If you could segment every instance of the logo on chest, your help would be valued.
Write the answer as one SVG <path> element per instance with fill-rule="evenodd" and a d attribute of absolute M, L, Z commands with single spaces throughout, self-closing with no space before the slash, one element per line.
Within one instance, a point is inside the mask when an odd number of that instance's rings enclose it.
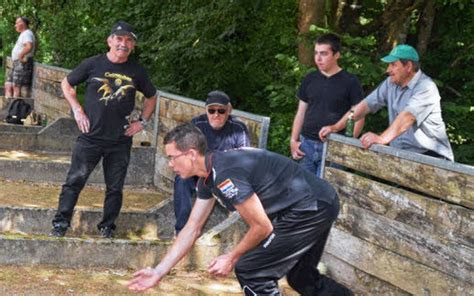
<path fill-rule="evenodd" d="M 226 179 L 226 180 L 219 184 L 217 187 L 227 199 L 231 199 L 235 197 L 239 192 L 238 188 L 236 187 L 230 179 Z"/>

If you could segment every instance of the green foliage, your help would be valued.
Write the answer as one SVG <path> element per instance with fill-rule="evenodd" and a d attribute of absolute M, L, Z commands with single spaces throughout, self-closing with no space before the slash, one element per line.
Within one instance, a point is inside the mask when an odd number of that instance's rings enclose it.
<path fill-rule="evenodd" d="M 326 28 L 312 27 L 310 32 L 304 36 L 298 36 L 297 24 L 298 12 L 298 1 L 278 0 L 219 0 L 147 1 L 125 0 L 118 1 L 98 0 L 93 1 L 83 0 L 29 0 L 25 1 L 3 0 L 0 9 L 0 35 L 2 40 L 1 57 L 9 55 L 17 36 L 13 26 L 15 15 L 29 16 L 39 41 L 37 61 L 67 68 L 76 67 L 84 58 L 107 51 L 106 39 L 114 22 L 124 20 L 134 25 L 138 35 L 138 43 L 134 55 L 145 67 L 158 88 L 193 98 L 203 98 L 211 89 L 222 89 L 230 95 L 235 108 L 271 117 L 268 148 L 286 155 L 289 151 L 289 139 L 298 101 L 295 95 L 302 78 L 310 71 L 315 70 L 299 64 L 297 57 L 297 46 L 301 38 L 311 44 L 319 34 L 330 31 Z M 474 164 L 473 129 L 474 83 L 472 78 L 474 54 L 474 13 L 471 0 L 437 0 L 437 13 L 428 52 L 422 59 L 424 71 L 437 80 L 443 99 L 443 115 L 448 125 L 449 135 L 458 161 Z M 343 46 L 341 67 L 358 76 L 367 94 L 384 79 L 385 66 L 374 49 L 383 37 L 361 33 L 357 35 L 342 34 Z M 360 8 L 360 17 L 353 23 L 368 23 L 380 17 L 388 1 L 368 0 Z M 368 117 L 365 130 L 382 131 L 387 127 L 387 113 L 383 111 Z M 415 22 L 419 12 L 415 10 L 409 28 L 409 38 L 413 39 L 417 29 Z"/>
<path fill-rule="evenodd" d="M 442 99 L 443 117 L 447 123 L 449 139 L 453 147 L 456 161 L 474 165 L 474 82 L 472 75 L 474 68 L 474 11 L 471 0 L 460 0 L 458 1 L 448 1 L 439 11 L 433 30 L 433 34 L 429 50 L 424 58 L 424 68 L 432 77 L 436 77 Z M 465 9 L 465 5 L 471 5 L 471 9 Z"/>

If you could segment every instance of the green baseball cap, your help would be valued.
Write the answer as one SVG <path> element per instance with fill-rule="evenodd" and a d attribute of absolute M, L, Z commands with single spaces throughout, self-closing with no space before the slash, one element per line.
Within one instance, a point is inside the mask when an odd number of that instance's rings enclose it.
<path fill-rule="evenodd" d="M 402 45 L 398 45 L 394 48 L 392 50 L 389 55 L 385 56 L 381 60 L 386 63 L 391 63 L 401 59 L 407 60 L 411 60 L 417 62 L 419 61 L 419 56 L 417 52 L 413 47 L 409 45 L 404 44 Z"/>

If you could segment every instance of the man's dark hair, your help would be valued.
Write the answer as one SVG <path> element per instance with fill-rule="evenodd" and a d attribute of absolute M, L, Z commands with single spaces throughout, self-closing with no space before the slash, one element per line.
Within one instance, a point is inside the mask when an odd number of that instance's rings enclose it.
<path fill-rule="evenodd" d="M 400 59 L 400 62 L 404 65 L 405 65 L 409 62 L 411 62 L 413 66 L 413 71 L 416 72 L 420 69 L 420 63 L 417 61 L 410 60 L 404 59 Z"/>
<path fill-rule="evenodd" d="M 183 152 L 190 149 L 194 149 L 198 151 L 202 155 L 204 155 L 207 149 L 207 142 L 205 137 L 201 131 L 195 126 L 191 123 L 187 123 L 179 125 L 166 134 L 163 141 L 164 145 L 170 144 L 175 141 L 177 149 Z"/>
<path fill-rule="evenodd" d="M 18 16 L 16 19 L 20 18 L 18 19 L 20 19 L 25 23 L 26 27 L 29 27 L 30 21 L 28 18 L 22 16 Z"/>
<path fill-rule="evenodd" d="M 330 45 L 331 49 L 333 52 L 333 54 L 340 52 L 341 48 L 341 42 L 340 38 L 337 35 L 330 33 L 322 35 L 316 40 L 315 44 L 325 44 Z"/>

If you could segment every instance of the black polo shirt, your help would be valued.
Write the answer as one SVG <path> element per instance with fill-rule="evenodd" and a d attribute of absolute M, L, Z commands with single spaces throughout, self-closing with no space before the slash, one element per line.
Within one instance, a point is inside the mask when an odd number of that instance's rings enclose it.
<path fill-rule="evenodd" d="M 302 130 L 301 134 L 305 137 L 314 140 L 319 140 L 319 132 L 322 127 L 336 123 L 350 108 L 360 102 L 363 97 L 362 89 L 357 77 L 343 70 L 329 77 L 324 75 L 318 71 L 308 74 L 303 80 L 297 94 L 297 98 L 307 103 L 308 107 L 306 111 Z M 344 133 L 344 130 L 339 132 Z"/>
<path fill-rule="evenodd" d="M 265 150 L 253 148 L 243 148 L 221 152 L 216 151 L 206 156 L 206 169 L 210 172 L 208 178 L 199 178 L 197 197 L 203 199 L 208 199 L 215 196 L 221 204 L 231 211 L 235 211 L 234 204 L 240 204 L 255 193 L 261 202 L 268 216 L 292 207 L 297 204 L 297 210 L 317 210 L 317 201 L 323 201 L 331 205 L 335 199 L 336 193 L 332 186 L 324 180 L 317 178 L 310 172 L 302 168 L 295 162 L 284 156 Z"/>

